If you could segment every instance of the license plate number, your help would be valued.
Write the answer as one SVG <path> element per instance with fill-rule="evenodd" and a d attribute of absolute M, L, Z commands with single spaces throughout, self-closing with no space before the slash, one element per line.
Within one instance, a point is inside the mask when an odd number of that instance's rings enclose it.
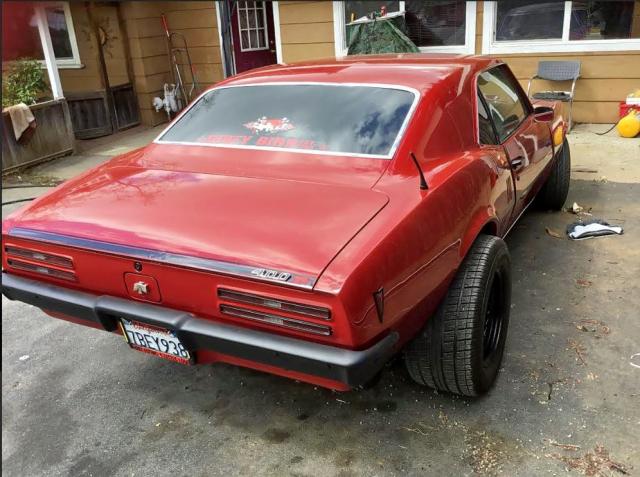
<path fill-rule="evenodd" d="M 121 319 L 122 329 L 125 339 L 130 346 L 134 349 L 184 364 L 189 364 L 191 360 L 190 354 L 173 331 L 130 320 Z"/>

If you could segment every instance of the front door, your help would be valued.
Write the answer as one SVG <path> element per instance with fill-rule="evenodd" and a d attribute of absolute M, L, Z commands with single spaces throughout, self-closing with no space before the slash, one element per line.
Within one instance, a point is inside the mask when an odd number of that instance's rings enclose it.
<path fill-rule="evenodd" d="M 538 180 L 552 156 L 551 140 L 548 125 L 536 121 L 532 114 L 532 108 L 521 87 L 505 65 L 500 65 L 480 74 L 478 78 L 478 87 L 485 100 L 500 143 L 503 145 L 512 169 L 515 181 L 516 201 L 513 212 L 516 217 L 522 212 L 534 197 L 539 186 Z"/>
<path fill-rule="evenodd" d="M 240 73 L 247 70 L 277 63 L 274 32 L 273 9 L 271 2 L 263 1 L 238 1 L 234 3 L 231 19 L 233 46 L 235 61 L 235 72 Z"/>

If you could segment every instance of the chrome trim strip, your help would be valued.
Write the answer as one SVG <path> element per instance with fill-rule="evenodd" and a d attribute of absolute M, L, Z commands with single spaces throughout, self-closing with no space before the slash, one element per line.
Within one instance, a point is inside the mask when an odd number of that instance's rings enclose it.
<path fill-rule="evenodd" d="M 227 315 L 282 327 L 299 331 L 322 335 L 326 336 L 330 336 L 332 332 L 332 328 L 327 326 L 270 313 L 256 311 L 231 305 L 220 304 L 220 313 Z"/>
<path fill-rule="evenodd" d="M 217 291 L 218 298 L 227 301 L 257 306 L 267 308 L 274 310 L 287 312 L 326 321 L 331 321 L 331 310 L 328 308 L 314 305 L 310 305 L 258 294 L 235 290 L 229 288 L 219 287 Z M 283 307 L 276 305 L 285 305 Z"/>
<path fill-rule="evenodd" d="M 19 238 L 49 243 L 133 258 L 152 261 L 175 266 L 206 271 L 271 283 L 309 290 L 313 288 L 317 278 L 311 275 L 287 272 L 291 274 L 291 279 L 285 282 L 265 277 L 259 277 L 252 273 L 257 267 L 218 260 L 201 258 L 192 256 L 117 244 L 90 239 L 81 238 L 60 234 L 17 227 L 13 227 L 8 233 L 9 237 Z"/>
<path fill-rule="evenodd" d="M 420 92 L 414 88 L 402 85 L 381 83 L 342 83 L 293 81 L 295 82 L 258 82 L 250 84 L 235 84 L 213 87 L 203 92 L 187 107 L 152 141 L 156 144 L 165 144 L 208 147 L 257 150 L 323 155 L 354 157 L 389 160 L 393 158 L 417 106 L 420 96 Z M 407 113 L 388 154 L 384 155 L 353 153 L 333 151 L 322 151 L 288 148 L 282 148 L 262 146 L 223 145 L 182 141 L 162 141 L 162 137 L 167 132 L 198 102 L 206 95 L 213 91 L 221 89 L 263 86 L 281 86 L 283 85 L 319 85 L 339 87 L 365 87 L 402 90 L 413 93 L 414 97 L 413 103 Z"/>

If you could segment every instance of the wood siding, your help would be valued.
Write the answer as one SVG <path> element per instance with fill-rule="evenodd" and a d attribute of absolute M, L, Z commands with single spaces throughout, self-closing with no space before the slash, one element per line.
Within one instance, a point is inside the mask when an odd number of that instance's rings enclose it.
<path fill-rule="evenodd" d="M 164 112 L 156 113 L 151 106 L 153 96 L 162 96 L 163 84 L 172 81 L 160 15 L 166 13 L 171 30 L 185 35 L 195 66 L 201 89 L 223 79 L 215 6 L 215 2 L 181 1 L 162 2 L 124 2 L 119 5 L 125 25 L 126 32 L 119 34 L 117 18 L 113 18 L 113 6 L 96 6 L 98 18 L 104 18 L 117 38 L 112 41 L 111 54 L 106 55 L 111 85 L 126 83 L 128 79 L 123 51 L 122 39 L 128 38 L 132 59 L 134 80 L 143 124 L 154 125 L 167 120 Z M 614 122 L 617 118 L 618 104 L 630 91 L 640 88 L 640 51 L 624 52 L 560 53 L 500 55 L 525 87 L 529 77 L 535 73 L 538 61 L 546 59 L 579 59 L 582 63 L 582 76 L 578 82 L 574 107 L 574 120 L 578 122 Z M 334 56 L 333 5 L 331 1 L 279 1 L 283 61 L 287 63 Z M 68 92 L 101 90 L 95 40 L 88 33 L 88 22 L 83 3 L 70 2 L 83 69 L 60 70 L 64 90 Z M 478 2 L 476 22 L 476 53 L 481 55 L 483 28 L 483 2 Z M 534 85 L 535 90 L 549 87 L 541 82 Z M 640 28 L 640 16 L 634 19 L 634 28 Z"/>
<path fill-rule="evenodd" d="M 89 22 L 84 2 L 69 2 L 82 68 L 64 68 L 58 69 L 64 93 L 90 92 L 104 89 L 101 79 L 96 40 Z M 104 54 L 110 85 L 121 85 L 129 82 L 124 49 L 124 36 L 119 28 L 116 7 L 97 3 L 94 8 L 94 16 L 96 20 L 106 33 L 108 40 L 104 47 Z"/>
<path fill-rule="evenodd" d="M 617 121 L 619 101 L 623 101 L 628 93 L 640 88 L 640 51 L 617 52 L 556 53 L 510 54 L 495 55 L 509 65 L 526 91 L 528 80 L 535 74 L 539 60 L 581 60 L 581 76 L 577 83 L 573 108 L 573 122 L 592 123 L 612 123 Z M 476 54 L 482 54 L 483 2 L 478 2 L 476 25 Z M 571 87 L 569 82 L 552 84 L 535 80 L 532 86 L 532 92 L 548 89 L 560 89 L 568 91 Z M 640 23 L 638 19 L 640 9 L 635 10 L 634 25 Z"/>
<path fill-rule="evenodd" d="M 333 25 L 333 6 L 331 1 L 308 2 L 292 1 L 279 1 L 283 62 L 288 63 L 299 61 L 335 56 Z"/>
<path fill-rule="evenodd" d="M 195 68 L 200 91 L 223 78 L 215 6 L 215 2 L 181 1 L 169 1 L 165 2 L 127 2 L 121 4 L 122 14 L 125 21 L 131 52 L 136 90 L 141 111 L 143 124 L 154 125 L 166 121 L 166 112 L 156 113 L 151 103 L 154 96 L 163 96 L 163 85 L 172 81 L 169 59 L 167 53 L 165 36 L 161 23 L 161 14 L 165 14 L 171 31 L 185 35 Z"/>

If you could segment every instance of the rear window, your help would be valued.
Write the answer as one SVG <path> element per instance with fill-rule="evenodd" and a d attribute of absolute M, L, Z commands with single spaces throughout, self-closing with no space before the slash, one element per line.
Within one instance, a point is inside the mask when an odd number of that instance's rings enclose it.
<path fill-rule="evenodd" d="M 283 85 L 262 85 L 219 88 L 206 93 L 172 126 L 160 137 L 159 141 L 222 146 L 257 148 L 295 149 L 305 152 L 317 152 L 390 157 L 393 153 L 416 96 L 413 92 L 389 87 L 305 84 L 287 84 Z"/>

